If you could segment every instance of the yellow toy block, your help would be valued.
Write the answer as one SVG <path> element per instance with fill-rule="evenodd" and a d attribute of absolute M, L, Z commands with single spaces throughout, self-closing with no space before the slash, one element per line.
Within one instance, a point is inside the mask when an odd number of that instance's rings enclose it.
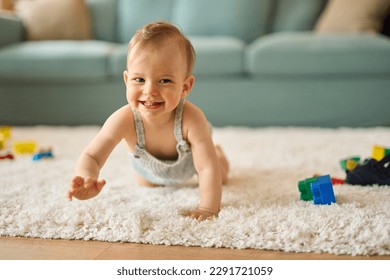
<path fill-rule="evenodd" d="M 348 159 L 346 162 L 346 170 L 350 171 L 354 170 L 359 163 L 359 162 L 352 159 Z"/>
<path fill-rule="evenodd" d="M 1 131 L 0 133 L 0 150 L 5 148 L 6 144 L 5 143 L 5 137 L 3 133 Z"/>
<path fill-rule="evenodd" d="M 4 134 L 3 135 L 5 138 L 5 140 L 11 137 L 11 126 L 0 126 L 0 134 Z"/>
<path fill-rule="evenodd" d="M 384 157 L 389 154 L 390 154 L 390 148 L 387 148 L 383 146 L 378 145 L 374 145 L 372 151 L 372 158 L 378 161 L 379 161 Z"/>
<path fill-rule="evenodd" d="M 13 149 L 16 154 L 31 154 L 36 152 L 37 146 L 36 142 L 32 141 L 21 141 L 17 142 L 14 142 L 13 145 Z"/>

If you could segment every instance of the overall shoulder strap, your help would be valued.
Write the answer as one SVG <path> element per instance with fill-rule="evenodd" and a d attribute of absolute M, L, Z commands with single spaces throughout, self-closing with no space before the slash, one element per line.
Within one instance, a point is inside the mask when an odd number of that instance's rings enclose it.
<path fill-rule="evenodd" d="M 174 131 L 175 137 L 176 139 L 179 143 L 183 141 L 182 130 L 182 117 L 185 101 L 184 97 L 180 102 L 177 108 L 176 109 L 175 122 L 174 127 Z"/>
<path fill-rule="evenodd" d="M 143 148 L 145 144 L 144 130 L 142 120 L 140 113 L 136 110 L 132 108 L 133 115 L 134 117 L 134 121 L 137 137 L 137 145 L 141 148 Z"/>

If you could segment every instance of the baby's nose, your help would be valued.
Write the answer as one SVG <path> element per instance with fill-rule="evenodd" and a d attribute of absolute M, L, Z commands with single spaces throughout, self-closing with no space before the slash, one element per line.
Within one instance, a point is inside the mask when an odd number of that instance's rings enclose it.
<path fill-rule="evenodd" d="M 158 94 L 158 87 L 153 83 L 146 83 L 144 89 L 144 94 L 147 95 L 154 96 Z"/>

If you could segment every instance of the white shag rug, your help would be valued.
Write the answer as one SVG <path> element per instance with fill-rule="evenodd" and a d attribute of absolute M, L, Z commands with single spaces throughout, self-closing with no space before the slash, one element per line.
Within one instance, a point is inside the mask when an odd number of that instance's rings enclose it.
<path fill-rule="evenodd" d="M 289 252 L 311 252 L 356 255 L 390 255 L 390 187 L 367 187 L 343 185 L 333 186 L 337 203 L 327 206 L 315 205 L 311 202 L 300 201 L 297 186 L 298 181 L 310 177 L 316 173 L 340 177 L 346 177 L 339 165 L 339 160 L 354 155 L 369 158 L 373 144 L 390 145 L 390 128 L 340 129 L 302 128 L 214 128 L 214 140 L 223 147 L 231 163 L 230 183 L 224 186 L 222 208 L 218 218 L 200 223 L 181 214 L 197 205 L 199 195 L 195 180 L 189 185 L 154 188 L 140 187 L 134 183 L 134 174 L 128 154 L 122 144 L 115 149 L 101 174 L 108 182 L 99 197 L 86 201 L 66 201 L 66 193 L 79 154 L 98 131 L 99 127 L 13 127 L 13 140 L 35 139 L 42 148 L 53 146 L 55 159 L 33 162 L 30 156 L 18 156 L 14 161 L 0 160 L 0 235 L 48 238 L 75 239 L 209 247 L 246 248 L 278 250 Z"/>

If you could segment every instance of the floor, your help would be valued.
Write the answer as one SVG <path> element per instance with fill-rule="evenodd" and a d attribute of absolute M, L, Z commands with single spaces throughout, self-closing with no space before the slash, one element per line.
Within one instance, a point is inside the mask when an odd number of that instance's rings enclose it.
<path fill-rule="evenodd" d="M 306 253 L 287 253 L 278 251 L 256 250 L 250 249 L 240 250 L 236 249 L 214 248 L 189 247 L 175 246 L 154 245 L 127 243 L 116 243 L 92 241 L 68 240 L 54 240 L 18 237 L 0 237 L 0 260 L 92 260 L 96 259 L 101 260 L 206 260 L 390 260 L 390 256 L 355 256 L 326 254 Z"/>

